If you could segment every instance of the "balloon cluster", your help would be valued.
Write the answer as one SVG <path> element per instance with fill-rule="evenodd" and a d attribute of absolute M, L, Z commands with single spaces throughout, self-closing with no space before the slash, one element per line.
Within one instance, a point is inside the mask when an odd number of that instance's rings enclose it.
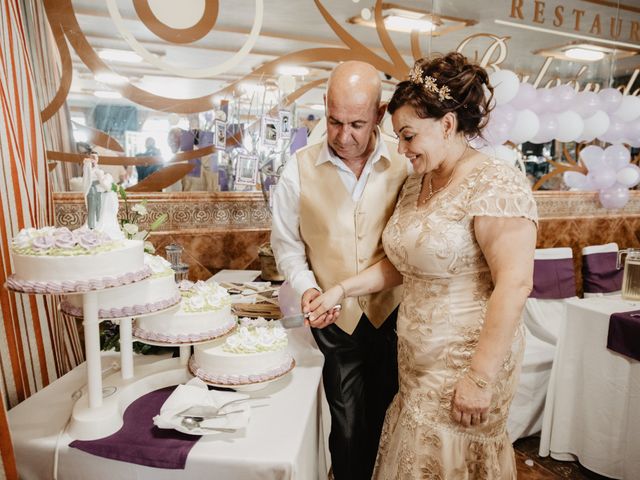
<path fill-rule="evenodd" d="M 589 142 L 596 139 L 609 143 L 627 143 L 634 147 L 640 147 L 640 122 L 636 121 L 640 115 L 640 97 L 625 95 L 613 88 L 606 88 L 597 93 L 588 91 L 576 92 L 574 88 L 565 84 L 550 88 L 536 88 L 528 83 L 521 83 L 514 72 L 507 70 L 497 70 L 490 75 L 490 81 L 494 88 L 495 107 L 491 114 L 489 122 L 482 133 L 487 145 L 501 145 L 510 139 L 516 145 L 524 142 L 545 143 L 555 139 L 562 142 Z"/>
<path fill-rule="evenodd" d="M 603 149 L 597 146 L 589 146 L 580 151 L 580 157 L 589 172 L 585 175 L 574 171 L 568 171 L 563 174 L 564 180 L 569 187 L 581 190 L 598 190 L 601 203 L 607 209 L 623 208 L 629 200 L 629 188 L 633 187 L 640 183 L 640 167 L 630 163 L 630 151 L 619 143 Z"/>

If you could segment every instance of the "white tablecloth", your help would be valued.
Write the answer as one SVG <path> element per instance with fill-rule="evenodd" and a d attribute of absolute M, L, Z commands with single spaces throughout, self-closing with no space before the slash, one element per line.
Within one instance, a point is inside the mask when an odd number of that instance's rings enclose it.
<path fill-rule="evenodd" d="M 321 413 L 323 394 L 321 379 L 323 358 L 307 328 L 290 330 L 290 347 L 297 364 L 289 375 L 256 394 L 271 396 L 263 401 L 269 406 L 254 409 L 246 433 L 227 433 L 201 438 L 190 451 L 185 470 L 168 470 L 137 465 L 99 457 L 68 446 L 72 440 L 66 433 L 61 437 L 58 476 L 62 480 L 99 480 L 128 479 L 145 480 L 214 478 L 218 480 L 271 479 L 326 479 L 328 453 L 325 448 L 328 429 Z M 69 418 L 73 404 L 70 394 L 86 383 L 86 370 L 83 364 L 9 411 L 8 416 L 20 478 L 26 480 L 43 480 L 52 478 L 56 438 Z M 103 355 L 103 368 L 107 368 L 118 354 Z M 154 360 L 148 357 L 136 357 L 136 363 Z"/>
<path fill-rule="evenodd" d="M 608 477 L 633 480 L 640 479 L 640 362 L 606 349 L 610 313 L 640 309 L 640 303 L 632 303 L 615 296 L 568 300 L 566 326 L 559 338 L 548 390 L 541 436 L 540 455 L 552 457 L 561 460 L 572 460 L 576 458 L 588 469 Z"/>

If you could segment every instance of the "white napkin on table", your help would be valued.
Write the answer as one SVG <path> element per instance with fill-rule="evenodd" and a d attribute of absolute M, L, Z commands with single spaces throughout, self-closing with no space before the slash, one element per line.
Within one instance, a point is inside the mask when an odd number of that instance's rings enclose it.
<path fill-rule="evenodd" d="M 181 424 L 183 417 L 176 415 L 191 407 L 219 407 L 232 400 L 247 399 L 249 395 L 239 393 L 208 390 L 207 384 L 200 379 L 196 377 L 185 384 L 178 385 L 162 406 L 159 414 L 152 419 L 157 428 L 170 429 L 175 429 L 182 432 L 198 434 L 199 429 L 187 429 Z M 224 407 L 220 413 L 228 412 L 238 412 L 207 419 L 200 422 L 200 427 L 232 429 L 245 429 L 250 419 L 250 407 L 247 403 L 237 402 Z"/>

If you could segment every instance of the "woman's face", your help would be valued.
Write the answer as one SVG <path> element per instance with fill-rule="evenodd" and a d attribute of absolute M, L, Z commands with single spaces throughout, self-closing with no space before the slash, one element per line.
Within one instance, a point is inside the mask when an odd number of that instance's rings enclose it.
<path fill-rule="evenodd" d="M 417 116 L 412 106 L 404 105 L 395 111 L 391 118 L 394 130 L 399 140 L 398 151 L 411 161 L 415 174 L 423 174 L 438 169 L 446 157 L 446 143 L 444 137 L 444 128 L 442 119 L 438 120 L 431 118 L 421 118 Z"/>

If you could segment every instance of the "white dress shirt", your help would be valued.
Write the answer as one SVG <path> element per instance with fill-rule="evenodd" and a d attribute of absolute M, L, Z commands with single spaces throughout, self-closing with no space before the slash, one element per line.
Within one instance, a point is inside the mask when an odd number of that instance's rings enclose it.
<path fill-rule="evenodd" d="M 297 157 L 294 153 L 285 165 L 273 195 L 271 245 L 276 258 L 278 269 L 291 284 L 294 289 L 301 295 L 310 288 L 315 288 L 321 291 L 314 274 L 309 268 L 304 243 L 300 236 L 299 223 L 300 201 L 300 183 Z M 336 166 L 338 175 L 354 201 L 359 201 L 362 195 L 370 172 L 373 166 L 382 157 L 390 158 L 387 146 L 378 128 L 376 139 L 376 147 L 368 159 L 359 178 L 349 169 L 341 159 L 333 154 L 329 148 L 325 137 L 323 147 L 317 160 L 316 166 L 329 161 Z"/>

